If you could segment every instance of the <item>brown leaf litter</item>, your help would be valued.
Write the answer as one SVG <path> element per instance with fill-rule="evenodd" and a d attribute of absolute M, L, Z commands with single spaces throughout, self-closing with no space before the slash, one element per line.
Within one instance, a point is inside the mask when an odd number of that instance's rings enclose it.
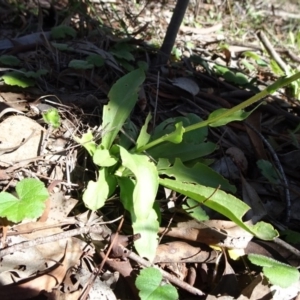
<path fill-rule="evenodd" d="M 115 224 L 123 213 L 116 194 L 100 213 L 88 213 L 77 201 L 87 182 L 95 177 L 95 167 L 73 140 L 73 135 L 80 135 L 90 129 L 100 133 L 102 106 L 108 102 L 107 96 L 112 84 L 127 72 L 125 62 L 117 59 L 110 53 L 114 46 L 123 40 L 125 30 L 129 33 L 127 43 L 132 46 L 135 61 L 143 60 L 150 64 L 155 54 L 150 42 L 162 40 L 174 8 L 173 1 L 115 1 L 114 6 L 108 1 L 92 2 L 93 7 L 82 1 L 77 8 L 69 6 L 68 1 L 60 1 L 52 7 L 45 1 L 41 1 L 37 16 L 28 3 L 22 12 L 6 2 L 0 13 L 5 28 L 1 33 L 0 52 L 18 56 L 24 69 L 33 71 L 44 69 L 49 71 L 47 75 L 37 78 L 35 87 L 22 88 L 0 84 L 0 184 L 3 190 L 11 190 L 21 178 L 34 177 L 42 179 L 52 192 L 42 219 L 15 225 L 3 221 L 0 275 L 0 299 L 25 299 L 43 294 L 50 299 L 85 297 L 88 290 L 91 299 L 116 299 L 116 295 L 133 299 L 139 297 L 133 281 L 139 269 L 151 264 L 134 253 L 128 244 L 130 223 L 126 218 L 120 232 Z M 204 119 L 213 111 L 221 107 L 230 108 L 253 96 L 257 91 L 241 87 L 209 71 L 216 63 L 234 68 L 241 68 L 249 78 L 258 78 L 257 87 L 262 88 L 277 78 L 268 67 L 257 66 L 251 75 L 242 65 L 243 54 L 247 49 L 255 52 L 268 61 L 257 41 L 258 37 L 249 31 L 246 39 L 240 42 L 228 28 L 234 14 L 246 14 L 246 8 L 239 3 L 209 1 L 213 4 L 191 1 L 184 24 L 180 30 L 176 44 L 183 54 L 182 60 L 162 67 L 160 74 L 149 72 L 140 93 L 139 102 L 131 117 L 136 126 L 142 126 L 148 113 L 156 111 L 153 126 L 170 117 L 183 116 L 191 111 Z M 261 105 L 247 120 L 250 126 L 235 122 L 219 128 L 210 128 L 209 140 L 219 145 L 219 149 L 210 158 L 212 167 L 237 186 L 237 196 L 252 207 L 251 214 L 246 217 L 251 220 L 265 219 L 282 229 L 299 230 L 299 134 L 295 129 L 299 122 L 300 103 L 282 91 L 265 99 L 265 105 Z M 272 299 L 271 287 L 257 270 L 251 274 L 241 261 L 233 261 L 228 254 L 228 249 L 241 249 L 245 254 L 256 252 L 299 267 L 298 244 L 288 249 L 277 243 L 258 241 L 233 223 L 222 219 L 220 215 L 212 215 L 211 220 L 203 222 L 190 221 L 187 216 L 165 209 L 160 231 L 162 242 L 158 247 L 154 263 L 160 268 L 164 277 L 179 288 L 181 299 L 196 295 L 202 299 L 220 299 L 229 295 L 237 299 Z M 290 206 L 286 205 L 285 184 L 279 178 L 276 185 L 268 183 L 256 166 L 256 160 L 263 159 L 274 162 L 274 158 L 259 134 L 264 136 L 277 154 L 289 184 Z M 295 10 L 284 12 L 273 2 L 274 15 L 265 3 L 256 8 L 274 28 L 279 37 L 286 34 L 284 30 Z M 63 23 L 71 25 L 80 33 L 77 38 L 65 37 L 63 42 L 70 51 L 61 51 L 51 42 L 50 28 Z M 92 70 L 77 70 L 68 66 L 70 60 L 96 53 L 104 58 L 106 64 Z M 58 108 L 62 119 L 62 127 L 49 132 L 41 117 L 42 105 Z M 296 68 L 297 54 L 280 44 L 273 48 L 271 43 L 268 50 L 290 60 L 290 65 Z M 298 288 L 284 292 L 282 299 L 291 299 L 300 293 Z M 119 234 L 111 256 L 106 255 L 113 238 L 112 232 Z M 290 223 L 280 223 L 287 207 L 290 211 Z M 208 61 L 207 66 L 192 60 L 192 53 Z M 222 21 L 212 23 L 208 15 L 223 15 Z M 182 200 L 180 195 L 173 194 L 176 208 Z M 228 48 L 219 48 L 220 40 L 228 43 Z M 100 28 L 95 16 L 100 18 L 105 25 Z M 186 46 L 190 41 L 195 44 L 192 50 Z M 29 27 L 34 26 L 38 32 L 32 32 Z M 0 71 L 5 72 L 7 66 L 1 66 Z M 126 279 L 125 284 L 116 274 Z M 220 248 L 210 248 L 211 243 Z M 230 26 L 238 27 L 233 21 Z M 196 23 L 204 24 L 201 29 Z M 22 36 L 17 35 L 22 28 Z M 45 139 L 47 131 L 50 139 Z"/>

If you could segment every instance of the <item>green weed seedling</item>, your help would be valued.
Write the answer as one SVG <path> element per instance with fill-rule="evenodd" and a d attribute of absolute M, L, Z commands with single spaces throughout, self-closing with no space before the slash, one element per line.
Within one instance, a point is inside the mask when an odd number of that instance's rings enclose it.
<path fill-rule="evenodd" d="M 0 192 L 0 217 L 5 218 L 12 222 L 17 223 L 25 219 L 35 219 L 41 216 L 45 208 L 45 202 L 49 196 L 47 189 L 42 182 L 36 179 L 31 178 L 27 178 L 20 181 L 16 186 L 16 191 L 17 197 L 10 193 L 6 192 Z"/>
<path fill-rule="evenodd" d="M 52 109 L 48 109 L 45 113 L 44 111 L 42 115 L 43 117 L 43 119 L 47 125 L 48 124 L 50 127 L 55 128 L 59 128 L 61 124 L 60 116 L 57 109 L 55 108 L 50 108 Z"/>
<path fill-rule="evenodd" d="M 256 254 L 249 254 L 248 259 L 255 265 L 263 267 L 263 273 L 268 279 L 271 284 L 276 285 L 282 288 L 286 288 L 297 282 L 299 279 L 299 272 L 296 268 L 286 264 L 280 262 L 268 257 L 262 255 Z"/>
<path fill-rule="evenodd" d="M 5 83 L 5 84 L 14 86 L 18 86 L 24 88 L 30 87 L 35 85 L 35 79 L 36 79 L 43 75 L 45 75 L 49 72 L 45 69 L 40 69 L 40 70 L 36 72 L 30 71 L 26 71 L 23 69 L 19 70 L 14 70 L 4 73 L 1 77 Z"/>
<path fill-rule="evenodd" d="M 135 242 L 135 248 L 142 257 L 146 257 L 151 262 L 154 258 L 158 241 L 157 233 L 159 228 L 160 212 L 155 201 L 159 185 L 163 186 L 182 194 L 222 214 L 258 238 L 265 240 L 271 240 L 278 236 L 278 232 L 268 223 L 260 222 L 254 225 L 246 224 L 241 220 L 250 207 L 242 201 L 230 194 L 235 192 L 235 188 L 224 178 L 202 163 L 188 164 L 187 158 L 198 159 L 216 150 L 216 145 L 207 141 L 207 126 L 218 127 L 233 121 L 244 120 L 252 112 L 244 112 L 245 108 L 255 103 L 279 88 L 292 82 L 300 77 L 300 72 L 288 78 L 282 78 L 264 90 L 240 104 L 230 109 L 220 109 L 211 113 L 208 119 L 204 121 L 194 114 L 166 120 L 155 128 L 151 136 L 148 132 L 148 126 L 151 119 L 149 115 L 139 133 L 128 117 L 137 102 L 139 90 L 145 79 L 145 72 L 140 68 L 129 73 L 118 80 L 112 87 L 108 95 L 109 101 L 103 108 L 103 121 L 102 126 L 106 131 L 100 143 L 96 145 L 90 132 L 77 141 L 84 146 L 92 157 L 95 164 L 99 167 L 97 181 L 89 181 L 83 196 L 84 203 L 90 210 L 96 210 L 101 208 L 118 187 L 120 188 L 120 198 L 123 205 L 130 214 L 134 233 L 141 233 L 141 238 Z M 125 136 L 120 133 L 120 129 L 128 131 Z M 130 140 L 127 136 L 133 137 L 135 144 Z"/>

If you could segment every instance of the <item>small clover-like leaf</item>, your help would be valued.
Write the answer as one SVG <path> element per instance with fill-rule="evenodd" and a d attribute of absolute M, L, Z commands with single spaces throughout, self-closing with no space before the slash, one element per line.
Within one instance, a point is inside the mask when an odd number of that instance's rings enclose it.
<path fill-rule="evenodd" d="M 48 192 L 44 185 L 41 181 L 31 178 L 21 180 L 16 186 L 16 191 L 18 198 L 9 193 L 5 192 L 0 192 L 0 216 L 5 217 L 9 220 L 13 222 L 19 222 L 27 218 L 29 219 L 38 218 L 42 214 L 45 207 L 45 202 L 49 196 Z"/>

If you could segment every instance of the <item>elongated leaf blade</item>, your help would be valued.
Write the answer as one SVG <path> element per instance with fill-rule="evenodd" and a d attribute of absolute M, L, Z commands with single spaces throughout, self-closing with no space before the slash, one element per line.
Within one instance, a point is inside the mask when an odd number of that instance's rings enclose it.
<path fill-rule="evenodd" d="M 269 224 L 262 222 L 260 222 L 254 225 L 246 225 L 241 219 L 250 208 L 249 206 L 237 198 L 232 195 L 228 194 L 223 191 L 208 187 L 197 184 L 182 182 L 177 180 L 165 179 L 160 179 L 160 183 L 164 186 L 189 197 L 218 212 L 227 217 L 241 227 L 254 235 L 259 238 L 266 240 L 271 240 L 278 236 L 278 232 Z"/>
<path fill-rule="evenodd" d="M 116 136 L 131 112 L 138 98 L 138 94 L 139 88 L 145 79 L 145 74 L 142 69 L 138 69 L 129 73 L 118 80 L 112 87 L 108 95 L 109 100 L 108 104 L 104 106 L 103 111 L 103 127 L 107 129 L 108 132 L 103 136 L 102 141 L 102 146 L 106 149 L 110 148 Z"/>
<path fill-rule="evenodd" d="M 129 178 L 124 177 L 120 177 L 118 180 L 121 192 L 120 193 L 121 202 L 122 202 L 125 208 L 131 215 L 132 225 L 134 234 L 140 234 L 141 238 L 134 242 L 135 247 L 138 252 L 142 257 L 146 257 L 149 261 L 153 261 L 155 256 L 158 243 L 158 235 L 157 235 L 159 227 L 158 216 L 155 209 L 151 208 L 148 213 L 148 217 L 143 219 L 139 216 L 137 217 L 134 211 L 134 201 L 133 196 L 136 182 Z"/>
<path fill-rule="evenodd" d="M 159 169 L 159 174 L 163 174 L 168 176 L 173 177 L 180 182 L 188 182 L 216 188 L 219 186 L 222 190 L 226 190 L 234 193 L 236 192 L 236 188 L 228 182 L 228 180 L 223 177 L 219 174 L 207 166 L 201 163 L 198 163 L 191 168 L 187 167 L 182 163 L 180 159 L 176 158 L 174 165 Z"/>
<path fill-rule="evenodd" d="M 136 179 L 136 183 L 133 194 L 134 213 L 138 219 L 147 219 L 150 211 L 152 209 L 156 196 L 158 188 L 158 174 L 157 170 L 155 166 L 149 159 L 146 155 L 142 154 L 133 154 L 129 153 L 125 148 L 120 147 L 120 155 L 122 160 L 123 166 L 131 170 L 134 175 Z"/>

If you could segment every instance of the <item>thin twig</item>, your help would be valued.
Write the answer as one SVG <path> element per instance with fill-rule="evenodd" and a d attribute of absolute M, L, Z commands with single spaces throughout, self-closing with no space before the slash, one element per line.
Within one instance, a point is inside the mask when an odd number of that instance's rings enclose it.
<path fill-rule="evenodd" d="M 198 289 L 181 280 L 165 271 L 159 268 L 158 269 L 161 273 L 163 277 L 172 283 L 194 295 L 201 296 L 205 295 L 205 293 Z M 142 258 L 133 252 L 132 252 L 126 248 L 121 245 L 119 245 L 123 251 L 125 253 L 129 253 L 127 257 L 142 265 L 146 267 L 155 267 L 148 261 Z"/>
<path fill-rule="evenodd" d="M 106 253 L 104 258 L 100 264 L 100 265 L 95 273 L 90 276 L 89 280 L 80 295 L 79 300 L 86 300 L 88 297 L 90 290 L 91 289 L 93 284 L 99 275 L 106 261 L 107 260 L 117 238 L 123 224 L 124 220 L 124 215 L 123 215 L 118 227 L 117 231 Z"/>
<path fill-rule="evenodd" d="M 281 69 L 285 74 L 288 74 L 288 67 L 275 50 L 265 34 L 264 33 L 263 31 L 258 31 L 257 34 L 258 37 L 269 54 L 276 62 Z"/>
<path fill-rule="evenodd" d="M 277 245 L 279 245 L 287 250 L 297 257 L 300 258 L 300 251 L 294 247 L 287 243 L 281 239 L 279 238 L 275 238 L 274 241 Z"/>
<path fill-rule="evenodd" d="M 112 223 L 120 219 L 120 217 L 112 221 L 106 222 L 100 222 L 96 224 L 90 225 L 86 224 L 88 225 L 71 230 L 66 231 L 56 234 L 44 237 L 44 236 L 31 240 L 22 242 L 8 247 L 0 250 L 0 257 L 2 257 L 6 255 L 14 253 L 15 251 L 19 251 L 23 249 L 43 244 L 48 243 L 67 238 L 79 235 L 91 233 L 95 233 L 99 234 L 103 233 L 102 225 L 109 224 L 107 223 Z"/>

